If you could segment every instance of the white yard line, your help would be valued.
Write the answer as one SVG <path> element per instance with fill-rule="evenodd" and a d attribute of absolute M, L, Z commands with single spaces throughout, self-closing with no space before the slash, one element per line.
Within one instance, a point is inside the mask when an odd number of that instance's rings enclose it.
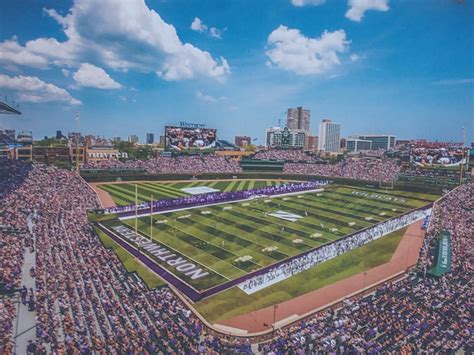
<path fill-rule="evenodd" d="M 254 293 L 287 279 L 292 277 L 313 267 L 321 264 L 338 256 L 339 255 L 333 255 L 322 260 L 310 266 L 303 268 L 296 269 L 292 274 L 281 274 L 271 279 L 256 285 L 249 289 L 243 286 L 253 278 L 247 280 L 237 286 L 244 292 L 249 295 Z M 396 226 L 396 228 L 389 229 L 363 244 L 359 246 L 350 249 L 345 252 L 351 251 L 376 240 L 384 236 L 406 227 L 421 220 L 425 218 L 426 216 L 431 214 L 432 209 L 428 209 L 422 216 L 417 217 L 410 221 L 406 221 L 404 224 Z M 274 269 L 270 269 L 266 274 L 270 274 Z M 357 238 L 358 234 L 355 235 L 350 238 Z M 253 277 L 256 279 L 263 275 Z M 377 225 L 383 224 L 387 222 L 382 222 Z M 338 243 L 337 239 L 334 243 Z M 370 228 L 376 227 L 376 225 Z"/>
<path fill-rule="evenodd" d="M 177 278 L 188 286 L 194 289 L 196 292 L 201 292 L 189 284 L 185 281 L 179 276 L 168 269 L 163 265 L 142 251 L 139 246 L 133 244 L 129 241 L 111 228 L 100 224 L 105 228 L 111 233 L 115 235 L 115 236 L 139 251 L 140 254 L 147 258 L 154 263 L 170 274 Z M 175 253 L 180 254 L 199 265 L 203 268 L 209 270 L 222 277 L 230 281 L 231 279 L 215 270 L 207 266 L 184 253 L 163 242 L 160 240 L 156 239 L 156 244 L 158 243 L 171 250 Z M 151 239 L 145 237 L 137 231 L 136 234 L 148 241 Z M 151 242 L 155 243 L 155 237 Z M 126 228 L 132 228 L 127 225 Z M 163 281 L 167 282 L 166 280 Z"/>
<path fill-rule="evenodd" d="M 233 204 L 242 202 L 255 200 L 263 198 L 275 198 L 287 196 L 292 195 L 297 195 L 314 192 L 321 192 L 325 189 L 313 189 L 315 190 L 310 190 L 297 192 L 293 192 L 276 195 L 268 196 L 264 195 L 258 196 L 254 196 L 244 199 L 232 201 L 213 203 L 196 206 L 179 208 L 170 210 L 153 212 L 152 216 L 153 215 L 157 215 L 175 212 L 183 211 L 205 207 L 209 207 L 226 204 Z M 119 220 L 123 221 L 124 220 L 134 219 L 136 215 L 130 215 L 132 216 L 119 217 Z M 150 212 L 146 213 L 138 213 L 138 218 L 150 216 Z"/>

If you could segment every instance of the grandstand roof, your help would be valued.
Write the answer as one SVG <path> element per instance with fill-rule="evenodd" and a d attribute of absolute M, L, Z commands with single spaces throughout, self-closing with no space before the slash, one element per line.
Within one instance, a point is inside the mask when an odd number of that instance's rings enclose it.
<path fill-rule="evenodd" d="M 18 115 L 23 114 L 18 110 L 18 106 L 15 108 L 2 101 L 0 101 L 0 114 L 13 114 Z"/>

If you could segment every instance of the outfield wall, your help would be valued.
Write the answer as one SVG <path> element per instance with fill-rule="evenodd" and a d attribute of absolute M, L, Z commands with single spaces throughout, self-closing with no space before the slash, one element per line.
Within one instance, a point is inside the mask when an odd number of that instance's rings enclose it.
<path fill-rule="evenodd" d="M 114 182 L 118 180 L 127 181 L 167 181 L 190 180 L 208 180 L 231 179 L 254 179 L 283 180 L 311 181 L 320 180 L 331 180 L 335 184 L 347 185 L 365 187 L 373 187 L 378 188 L 380 181 L 375 181 L 359 180 L 346 178 L 315 175 L 292 174 L 271 172 L 257 172 L 231 173 L 185 174 L 133 174 L 121 173 L 117 174 L 107 173 L 94 173 L 92 174 L 81 172 L 81 176 L 88 182 Z M 398 180 L 393 183 L 393 188 L 399 190 L 413 192 L 419 192 L 441 194 L 442 190 L 448 188 L 452 188 L 455 186 L 439 185 L 429 185 L 413 183 L 408 181 L 402 181 Z"/>

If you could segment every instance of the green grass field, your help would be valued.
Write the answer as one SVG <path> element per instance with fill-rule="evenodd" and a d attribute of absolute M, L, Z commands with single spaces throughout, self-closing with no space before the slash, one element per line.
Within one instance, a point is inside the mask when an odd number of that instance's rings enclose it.
<path fill-rule="evenodd" d="M 420 195 L 397 191 L 389 191 L 341 186 L 330 186 L 320 193 L 309 193 L 269 199 L 259 199 L 246 202 L 231 203 L 154 215 L 152 219 L 148 216 L 139 218 L 137 222 L 138 231 L 143 235 L 149 237 L 152 231 L 154 240 L 157 244 L 176 251 L 205 268 L 211 274 L 200 280 L 182 279 L 201 291 L 313 248 L 338 239 L 344 236 L 427 204 L 437 197 L 432 195 Z M 228 191 L 279 183 L 279 181 L 236 180 L 235 181 L 191 182 Z M 179 191 L 180 186 L 189 186 L 187 182 L 170 184 L 150 183 L 139 184 L 143 191 L 163 189 L 163 184 L 168 194 L 172 189 Z M 300 216 L 298 220 L 294 222 L 271 216 L 276 210 Z M 133 229 L 135 225 L 135 218 L 124 221 L 105 221 L 104 225 L 111 226 L 123 223 Z M 133 197 L 134 185 L 126 183 L 127 189 L 119 185 L 109 185 L 130 191 Z M 401 198 L 405 201 L 388 201 L 383 198 Z M 125 192 L 121 191 L 121 199 L 125 202 Z M 142 194 L 143 200 L 147 196 Z"/>
<path fill-rule="evenodd" d="M 252 295 L 248 295 L 237 287 L 235 287 L 197 302 L 195 306 L 199 313 L 212 323 L 227 319 L 286 301 L 368 270 L 389 261 L 395 251 L 407 228 L 403 228 L 379 239 L 321 264 L 281 282 L 266 288 Z"/>
<path fill-rule="evenodd" d="M 131 183 L 109 184 L 102 184 L 98 187 L 109 193 L 117 205 L 128 205 L 135 204 L 135 185 L 137 185 L 138 203 L 150 201 L 152 196 L 154 200 L 169 199 L 173 199 L 190 195 L 180 189 L 192 187 L 205 186 L 219 190 L 223 192 L 245 190 L 261 187 L 282 184 L 281 180 L 236 180 L 194 181 L 160 182 L 142 182 L 135 184 Z"/>

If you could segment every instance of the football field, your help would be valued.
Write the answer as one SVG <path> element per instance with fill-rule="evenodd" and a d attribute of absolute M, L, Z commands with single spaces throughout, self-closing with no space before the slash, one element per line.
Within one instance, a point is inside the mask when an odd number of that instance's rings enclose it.
<path fill-rule="evenodd" d="M 143 182 L 135 183 L 102 184 L 98 185 L 99 188 L 109 193 L 112 198 L 117 205 L 128 205 L 135 204 L 135 185 L 137 185 L 137 191 L 138 203 L 146 202 L 151 200 L 152 197 L 154 200 L 169 199 L 173 199 L 193 195 L 189 192 L 194 188 L 197 194 L 200 188 L 205 187 L 210 192 L 216 191 L 224 192 L 246 190 L 267 186 L 271 186 L 278 185 L 285 182 L 278 180 L 239 180 L 235 180 L 193 181 L 161 182 Z"/>
<path fill-rule="evenodd" d="M 311 192 L 288 196 L 265 198 L 194 208 L 119 221 L 115 220 L 103 222 L 108 227 L 124 226 L 132 231 L 136 228 L 140 235 L 151 240 L 158 246 L 172 251 L 175 256 L 191 261 L 200 267 L 207 275 L 196 279 L 178 273 L 171 263 L 161 263 L 171 272 L 196 289 L 202 291 L 327 243 L 338 239 L 347 235 L 430 203 L 436 196 L 396 191 L 386 191 L 344 186 L 328 186 L 321 192 Z M 276 181 L 235 180 L 233 181 L 195 182 L 194 187 L 198 185 L 228 191 L 281 183 Z M 168 184 L 158 183 L 141 183 L 138 190 L 142 192 L 140 199 L 144 200 L 148 191 L 152 189 L 178 193 L 182 187 L 189 187 L 189 182 Z M 133 202 L 134 184 L 117 184 L 106 187 L 115 186 L 115 198 L 126 200 L 125 193 Z"/>

